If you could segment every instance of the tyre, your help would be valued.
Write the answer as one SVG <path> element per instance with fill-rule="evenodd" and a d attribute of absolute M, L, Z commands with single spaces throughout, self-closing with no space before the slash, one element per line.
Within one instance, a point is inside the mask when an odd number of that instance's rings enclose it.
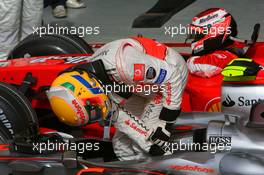
<path fill-rule="evenodd" d="M 30 134 L 30 136 L 34 136 L 34 134 L 38 135 L 38 120 L 36 114 L 27 98 L 14 87 L 10 85 L 4 83 L 0 83 L 0 142 L 4 142 L 11 139 L 15 136 L 21 134 Z M 34 130 L 31 129 L 34 128 Z"/>
<path fill-rule="evenodd" d="M 28 57 L 43 56 L 55 55 L 72 54 L 92 54 L 93 52 L 92 48 L 81 38 L 76 35 L 58 35 L 54 34 L 50 35 L 44 35 L 40 37 L 39 35 L 33 34 L 31 35 L 30 35 L 19 43 L 10 53 L 8 59 L 12 59 Z"/>

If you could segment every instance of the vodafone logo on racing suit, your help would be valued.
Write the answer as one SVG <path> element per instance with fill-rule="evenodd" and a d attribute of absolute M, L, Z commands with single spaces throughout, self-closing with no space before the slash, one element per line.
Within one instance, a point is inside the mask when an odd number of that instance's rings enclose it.
<path fill-rule="evenodd" d="M 75 110 L 78 116 L 81 121 L 82 126 L 84 124 L 86 124 L 86 121 L 85 123 L 87 116 L 83 111 L 81 106 L 80 106 L 76 100 L 72 100 L 72 103 L 74 107 L 76 110 Z"/>
<path fill-rule="evenodd" d="M 134 64 L 134 81 L 142 81 L 144 79 L 145 69 L 145 65 L 143 64 Z"/>
<path fill-rule="evenodd" d="M 142 135 L 147 136 L 147 131 L 146 131 L 142 129 L 137 126 L 136 125 L 135 123 L 130 121 L 131 120 L 126 120 L 124 123 L 132 129 L 136 131 L 137 132 Z"/>
<path fill-rule="evenodd" d="M 163 97 L 161 93 L 158 93 L 154 98 L 154 103 L 156 104 L 160 104 L 162 100 L 162 96 Z"/>
<path fill-rule="evenodd" d="M 169 82 L 166 84 L 167 88 L 167 96 L 166 101 L 167 105 L 170 105 L 171 103 L 172 90 L 171 83 Z"/>

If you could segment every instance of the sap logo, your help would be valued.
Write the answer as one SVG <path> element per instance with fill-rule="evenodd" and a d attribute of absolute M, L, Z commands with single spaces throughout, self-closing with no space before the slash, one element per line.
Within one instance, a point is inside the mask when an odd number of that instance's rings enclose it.
<path fill-rule="evenodd" d="M 238 106 L 251 106 L 257 103 L 264 102 L 264 99 L 259 99 L 261 98 L 257 99 L 245 99 L 245 97 L 241 96 L 239 97 L 238 98 Z"/>
<path fill-rule="evenodd" d="M 228 94 L 225 100 L 225 101 L 222 102 L 222 105 L 226 107 L 231 107 L 235 105 L 235 103 Z"/>

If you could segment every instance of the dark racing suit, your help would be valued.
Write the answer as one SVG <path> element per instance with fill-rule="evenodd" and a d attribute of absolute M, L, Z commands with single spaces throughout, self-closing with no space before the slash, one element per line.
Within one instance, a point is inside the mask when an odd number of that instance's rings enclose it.
<path fill-rule="evenodd" d="M 175 122 L 176 118 L 180 112 L 182 97 L 183 92 L 186 84 L 188 71 L 185 61 L 178 53 L 162 44 L 146 38 L 130 38 L 128 39 L 123 39 L 111 42 L 96 51 L 92 60 L 102 60 L 108 75 L 115 83 L 120 84 L 130 85 L 130 87 L 134 87 L 132 96 L 124 98 L 114 93 L 109 94 L 110 98 L 117 104 L 119 112 L 116 121 L 115 126 L 117 130 L 113 139 L 114 151 L 120 160 L 132 160 L 144 158 L 149 154 L 153 155 L 172 154 L 167 150 L 161 149 L 168 140 L 170 136 L 170 130 L 167 126 Z M 145 87 L 150 87 L 151 91 L 146 91 Z"/>

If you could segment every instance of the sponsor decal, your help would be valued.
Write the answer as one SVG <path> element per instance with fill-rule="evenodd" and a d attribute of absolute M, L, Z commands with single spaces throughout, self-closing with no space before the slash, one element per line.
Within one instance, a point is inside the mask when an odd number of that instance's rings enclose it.
<path fill-rule="evenodd" d="M 152 67 L 148 68 L 148 69 L 146 73 L 146 77 L 147 79 L 151 79 L 155 78 L 156 74 L 156 72 L 154 68 Z"/>
<path fill-rule="evenodd" d="M 167 89 L 167 96 L 166 101 L 167 105 L 170 105 L 171 103 L 172 89 L 171 84 L 169 81 L 166 85 Z"/>
<path fill-rule="evenodd" d="M 228 57 L 226 55 L 222 54 L 214 54 L 217 58 L 222 59 L 226 59 Z"/>
<path fill-rule="evenodd" d="M 231 146 L 231 142 L 232 140 L 231 136 L 217 136 L 211 135 L 213 136 L 209 136 L 209 143 L 212 144 L 220 145 L 221 144 L 225 146 Z"/>
<path fill-rule="evenodd" d="M 153 115 L 153 109 L 155 106 L 156 105 L 149 103 L 151 104 L 147 105 L 147 107 L 145 109 L 144 116 L 144 120 L 148 119 L 151 115 L 152 113 Z"/>
<path fill-rule="evenodd" d="M 235 105 L 235 103 L 228 94 L 225 100 L 225 101 L 222 102 L 222 105 L 226 107 L 231 107 Z"/>
<path fill-rule="evenodd" d="M 237 105 L 240 106 L 251 106 L 257 103 L 264 102 L 264 99 L 259 99 L 261 98 L 257 99 L 245 99 L 245 97 L 241 96 L 239 98 L 238 96 L 238 101 Z"/>
<path fill-rule="evenodd" d="M 202 43 L 199 43 L 199 41 L 196 41 L 201 45 L 197 45 L 194 49 L 193 47 L 194 51 L 194 53 L 196 53 L 204 49 L 204 47 Z"/>
<path fill-rule="evenodd" d="M 228 94 L 225 100 L 225 101 L 222 102 L 222 105 L 226 107 L 234 107 L 232 106 L 236 105 L 240 107 L 244 107 L 251 106 L 257 103 L 264 102 L 264 99 L 259 99 L 261 98 L 256 99 L 252 98 L 253 99 L 246 99 L 245 97 L 241 96 L 238 97 L 236 101 L 236 102 L 232 99 L 231 98 Z"/>
<path fill-rule="evenodd" d="M 5 127 L 7 128 L 11 135 L 12 134 L 13 136 L 14 132 L 15 131 L 13 131 L 11 122 L 10 122 L 4 113 L 4 112 L 0 107 L 0 120 Z"/>
<path fill-rule="evenodd" d="M 78 119 L 81 119 L 81 124 L 85 124 L 86 115 L 84 113 L 81 106 L 80 106 L 76 100 L 72 100 L 72 103 L 74 107 L 76 110 L 77 115 L 81 118 Z"/>
<path fill-rule="evenodd" d="M 49 57 L 45 58 L 40 58 L 34 59 L 29 62 L 29 64 L 40 63 L 46 62 L 48 60 L 52 60 L 53 58 L 57 58 L 55 57 Z"/>
<path fill-rule="evenodd" d="M 160 69 L 160 72 L 158 77 L 156 81 L 155 82 L 156 84 L 160 84 L 164 82 L 162 81 L 164 81 L 167 74 L 167 70 L 164 69 Z"/>
<path fill-rule="evenodd" d="M 109 50 L 108 48 L 108 50 L 104 50 L 97 54 L 98 55 L 93 56 L 93 60 L 94 59 L 101 56 L 106 56 L 108 54 Z"/>
<path fill-rule="evenodd" d="M 9 62 L 0 62 L 0 67 L 7 67 L 9 64 Z"/>
<path fill-rule="evenodd" d="M 160 104 L 162 100 L 162 96 L 163 97 L 161 93 L 158 93 L 154 98 L 154 103 L 156 104 Z"/>
<path fill-rule="evenodd" d="M 30 63 L 28 64 L 44 63 L 49 61 L 50 60 L 64 60 L 64 63 L 67 64 L 74 64 L 86 61 L 87 61 L 91 58 L 88 56 L 66 56 L 68 57 L 62 56 L 51 56 L 49 57 L 34 58 L 28 62 Z"/>
<path fill-rule="evenodd" d="M 65 60 L 65 64 L 73 64 L 80 63 L 81 62 L 89 60 L 86 58 L 90 58 L 86 56 L 80 56 L 78 57 L 70 57 L 63 59 Z"/>
<path fill-rule="evenodd" d="M 144 79 L 145 71 L 145 65 L 143 64 L 134 64 L 134 76 L 133 80 L 136 81 L 142 81 Z"/>
<path fill-rule="evenodd" d="M 208 15 L 207 17 L 200 19 L 199 24 L 204 23 L 217 17 L 218 17 L 218 14 L 213 14 L 215 15 Z"/>
<path fill-rule="evenodd" d="M 169 166 L 169 168 L 179 171 L 193 171 L 198 172 L 211 173 L 215 173 L 215 170 L 211 168 L 208 168 L 195 165 L 196 166 L 192 165 L 173 165 Z"/>
<path fill-rule="evenodd" d="M 140 128 L 133 122 L 130 121 L 132 120 L 126 120 L 125 123 L 128 127 L 129 125 L 129 127 L 137 132 L 142 135 L 147 136 L 147 131 L 144 130 Z"/>

